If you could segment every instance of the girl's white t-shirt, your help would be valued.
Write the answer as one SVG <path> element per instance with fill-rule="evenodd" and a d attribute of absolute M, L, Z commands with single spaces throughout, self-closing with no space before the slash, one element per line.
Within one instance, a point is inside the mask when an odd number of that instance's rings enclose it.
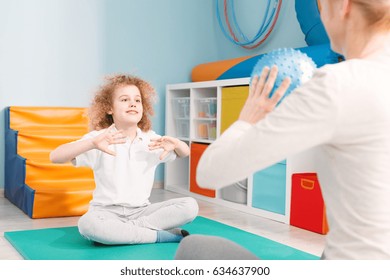
<path fill-rule="evenodd" d="M 77 156 L 73 162 L 74 166 L 86 166 L 93 169 L 96 187 L 93 193 L 92 205 L 120 205 L 130 207 L 138 207 L 150 204 L 149 199 L 154 181 L 156 166 L 161 163 L 170 161 L 176 159 L 176 153 L 172 151 L 162 160 L 158 159 L 163 151 L 162 149 L 150 151 L 148 147 L 151 139 L 161 137 L 153 131 L 143 132 L 138 127 L 136 136 L 132 143 L 128 140 L 125 144 L 113 144 L 108 147 L 115 152 L 117 156 L 112 156 L 97 149 L 93 149 Z M 95 137 L 97 135 L 104 132 L 106 129 L 89 132 L 81 140 Z"/>

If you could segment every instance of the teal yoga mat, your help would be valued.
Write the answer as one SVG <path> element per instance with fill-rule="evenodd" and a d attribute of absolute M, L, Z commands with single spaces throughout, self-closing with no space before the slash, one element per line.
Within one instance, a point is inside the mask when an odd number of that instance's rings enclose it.
<path fill-rule="evenodd" d="M 173 259 L 179 243 L 166 243 L 112 246 L 96 245 L 80 236 L 77 227 L 62 227 L 60 228 L 53 228 L 7 232 L 3 233 L 5 237 L 25 259 L 36 260 L 168 260 Z M 201 234 L 219 236 L 229 239 L 243 246 L 251 251 L 262 259 L 271 260 L 314 260 L 320 258 L 313 255 L 239 229 L 210 219 L 198 216 L 193 222 L 182 227 L 187 230 L 192 234 Z"/>

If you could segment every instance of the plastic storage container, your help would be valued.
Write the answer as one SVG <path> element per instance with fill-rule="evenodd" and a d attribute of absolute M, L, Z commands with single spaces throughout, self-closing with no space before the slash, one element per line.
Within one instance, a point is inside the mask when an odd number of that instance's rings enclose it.
<path fill-rule="evenodd" d="M 190 97 L 174 97 L 176 98 L 172 98 L 173 112 L 174 119 L 176 131 L 176 137 L 187 138 L 189 138 L 190 124 L 189 126 L 190 108 Z"/>
<path fill-rule="evenodd" d="M 217 98 L 200 98 L 195 100 L 196 112 L 196 116 L 199 118 L 216 118 L 217 112 Z"/>
<path fill-rule="evenodd" d="M 190 98 L 188 97 L 175 97 L 177 98 L 172 98 L 173 106 L 173 114 L 175 118 L 189 118 L 190 114 Z"/>
<path fill-rule="evenodd" d="M 201 139 L 211 140 L 215 140 L 216 138 L 216 121 L 214 120 L 197 120 L 196 123 L 195 127 L 196 129 L 196 138 Z"/>
<path fill-rule="evenodd" d="M 242 204 L 246 204 L 247 202 L 247 180 L 243 180 L 243 181 L 238 182 L 229 186 L 222 188 L 220 192 L 223 199 L 226 200 L 233 202 Z"/>
<path fill-rule="evenodd" d="M 176 130 L 176 137 L 189 138 L 189 119 L 177 119 L 175 120 Z"/>

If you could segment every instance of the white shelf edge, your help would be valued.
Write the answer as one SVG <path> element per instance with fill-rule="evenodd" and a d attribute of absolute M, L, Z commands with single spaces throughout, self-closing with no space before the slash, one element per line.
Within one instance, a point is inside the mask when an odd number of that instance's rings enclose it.
<path fill-rule="evenodd" d="M 177 84 L 169 84 L 167 85 L 167 89 L 172 90 L 180 90 L 187 89 L 215 87 L 224 86 L 232 86 L 247 85 L 249 84 L 250 78 L 248 77 L 246 78 L 229 79 L 221 80 L 216 80 L 197 82 L 192 82 Z"/>

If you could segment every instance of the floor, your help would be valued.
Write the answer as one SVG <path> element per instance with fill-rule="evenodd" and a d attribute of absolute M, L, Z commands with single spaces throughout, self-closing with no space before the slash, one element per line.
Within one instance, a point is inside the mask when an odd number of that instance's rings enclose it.
<path fill-rule="evenodd" d="M 200 209 L 199 215 L 224 223 L 287 245 L 314 255 L 320 256 L 324 246 L 324 236 L 319 234 L 304 230 L 288 225 L 253 215 L 244 213 L 233 209 L 204 201 L 198 200 Z M 31 219 L 5 198 L 0 195 L 0 259 L 5 260 L 19 260 L 23 259 L 19 253 L 12 247 L 4 237 L 4 232 L 10 231 L 69 226 L 73 226 L 77 225 L 78 217 L 55 218 L 37 219 Z M 161 189 L 154 189 L 151 198 L 151 202 L 155 202 L 172 198 L 181 197 L 182 195 Z"/>

